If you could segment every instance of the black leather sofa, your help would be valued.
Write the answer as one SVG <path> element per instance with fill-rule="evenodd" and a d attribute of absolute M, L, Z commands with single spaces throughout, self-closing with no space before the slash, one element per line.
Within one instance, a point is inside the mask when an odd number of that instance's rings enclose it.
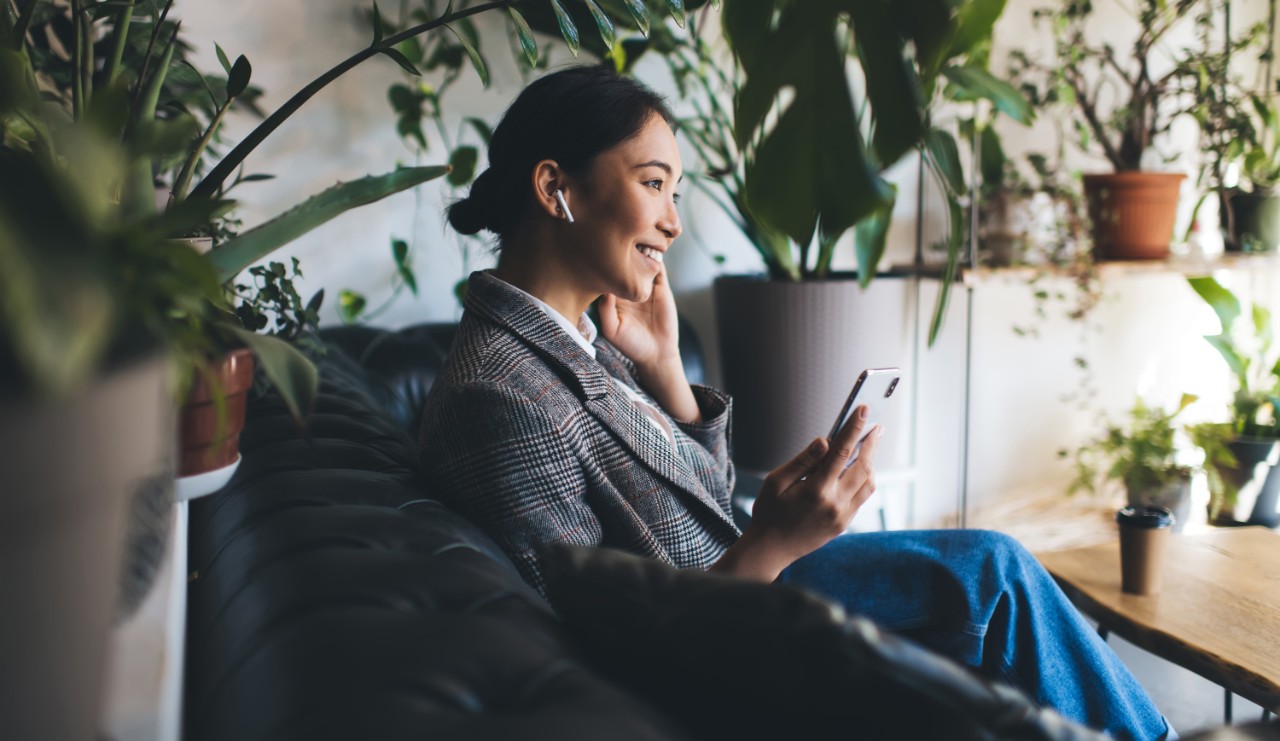
<path fill-rule="evenodd" d="M 228 487 L 191 505 L 184 736 L 189 739 L 666 739 L 727 737 L 706 728 L 731 728 L 732 724 L 691 723 L 660 701 L 627 687 L 626 668 L 602 671 L 591 651 L 540 595 L 523 583 L 514 567 L 485 535 L 432 497 L 420 475 L 413 436 L 424 397 L 448 349 L 453 325 L 424 325 L 392 333 L 358 326 L 328 330 L 320 337 L 329 349 L 317 357 L 323 383 L 315 411 L 301 432 L 274 395 L 251 400 L 248 424 L 241 438 L 242 464 Z M 1082 729 L 1051 723 L 1006 722 L 1010 705 L 966 673 L 943 674 L 940 687 L 964 703 L 986 703 L 1016 738 L 1092 738 Z M 689 330 L 682 350 L 692 379 L 702 376 L 701 354 Z M 879 651 L 877 671 L 899 672 L 911 653 Z M 759 708 L 726 707 L 723 700 L 707 712 L 744 716 Z M 857 728 L 844 724 L 822 737 L 860 738 Z M 753 737 L 750 723 L 739 725 L 735 738 Z"/>

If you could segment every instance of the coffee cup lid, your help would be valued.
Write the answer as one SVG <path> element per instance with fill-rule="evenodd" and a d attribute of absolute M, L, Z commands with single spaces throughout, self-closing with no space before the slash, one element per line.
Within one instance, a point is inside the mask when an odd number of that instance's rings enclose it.
<path fill-rule="evenodd" d="M 1120 509 L 1116 515 L 1116 521 L 1124 526 L 1154 529 L 1169 527 L 1174 524 L 1175 518 L 1171 510 L 1167 508 L 1152 506 L 1130 505 Z"/>

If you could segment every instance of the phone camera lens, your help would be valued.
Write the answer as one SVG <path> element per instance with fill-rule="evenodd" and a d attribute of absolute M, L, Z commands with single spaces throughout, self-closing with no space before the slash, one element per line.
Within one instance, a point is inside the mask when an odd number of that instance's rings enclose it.
<path fill-rule="evenodd" d="M 898 383 L 897 378 L 893 381 L 892 381 L 885 393 L 885 397 L 887 398 L 892 395 Z"/>

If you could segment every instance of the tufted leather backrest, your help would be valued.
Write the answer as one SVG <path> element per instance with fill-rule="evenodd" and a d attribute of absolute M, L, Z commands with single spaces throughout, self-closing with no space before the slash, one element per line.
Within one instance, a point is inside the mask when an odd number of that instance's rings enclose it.
<path fill-rule="evenodd" d="M 326 328 L 320 332 L 320 337 L 327 345 L 337 348 L 363 368 L 368 391 L 380 407 L 386 410 L 400 427 L 415 436 L 420 428 L 420 419 L 426 396 L 450 349 L 458 325 L 452 323 L 423 323 L 396 331 L 388 331 L 357 325 Z M 691 325 L 682 316 L 679 320 L 680 353 L 690 383 L 705 383 L 705 365 L 701 344 Z"/>
<path fill-rule="evenodd" d="M 579 661 L 559 619 L 488 537 L 433 499 L 420 474 L 415 443 L 376 399 L 393 378 L 402 382 L 395 394 L 413 393 L 426 375 L 403 371 L 374 380 L 336 345 L 318 360 L 322 381 L 318 403 L 304 430 L 299 431 L 276 396 L 253 401 L 241 442 L 242 464 L 226 489 L 191 505 L 185 733 L 189 739 L 351 739 L 678 738 L 685 734 L 660 712 L 600 678 Z M 366 350 L 383 334 L 351 331 L 346 339 L 370 337 Z M 381 353 L 409 352 L 386 339 Z"/>

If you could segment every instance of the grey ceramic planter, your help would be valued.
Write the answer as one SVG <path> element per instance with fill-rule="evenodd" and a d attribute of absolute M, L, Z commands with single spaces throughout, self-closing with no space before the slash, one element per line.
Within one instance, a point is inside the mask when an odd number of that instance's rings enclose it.
<path fill-rule="evenodd" d="M 904 370 L 900 401 L 890 409 L 878 462 L 880 469 L 899 464 L 909 438 L 911 369 L 912 281 L 901 277 L 878 277 L 865 292 L 852 277 L 808 282 L 773 281 L 760 276 L 728 276 L 717 279 L 714 287 L 725 389 L 734 397 L 733 443 L 735 463 L 750 471 L 767 472 L 793 457 L 816 437 L 827 435 L 858 374 L 865 368 L 895 366 Z"/>

